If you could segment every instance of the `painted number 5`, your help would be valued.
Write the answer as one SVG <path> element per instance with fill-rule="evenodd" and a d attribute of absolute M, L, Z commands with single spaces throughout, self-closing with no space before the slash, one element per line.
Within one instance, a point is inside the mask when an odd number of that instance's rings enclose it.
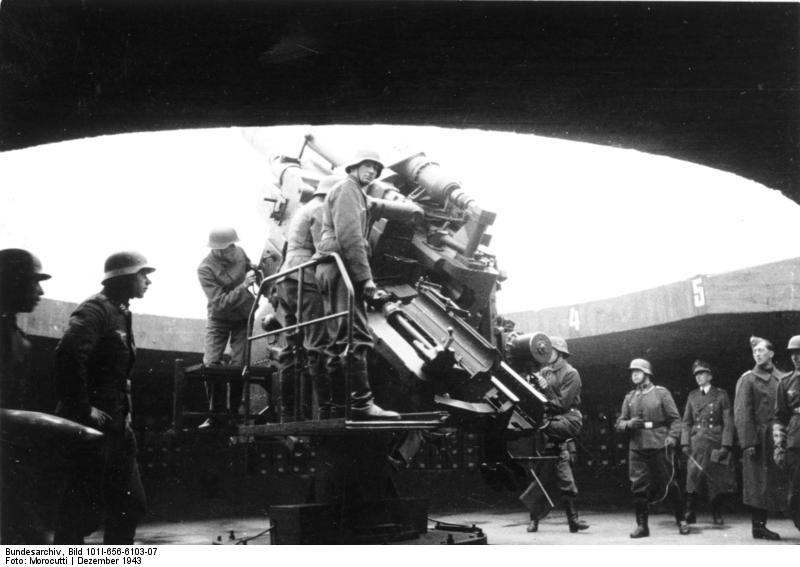
<path fill-rule="evenodd" d="M 706 298 L 703 286 L 702 278 L 698 277 L 691 281 L 693 297 L 694 305 L 696 307 L 701 307 L 705 306 L 706 302 Z"/>

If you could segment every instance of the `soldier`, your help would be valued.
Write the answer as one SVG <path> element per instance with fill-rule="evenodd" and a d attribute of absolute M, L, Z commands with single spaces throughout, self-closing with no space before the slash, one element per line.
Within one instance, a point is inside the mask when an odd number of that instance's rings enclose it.
<path fill-rule="evenodd" d="M 377 153 L 371 150 L 361 150 L 344 166 L 348 176 L 335 186 L 326 197 L 323 208 L 323 228 L 315 259 L 333 252 L 340 254 L 354 289 L 354 308 L 353 327 L 349 329 L 346 318 L 334 319 L 329 329 L 328 374 L 338 384 L 345 384 L 344 355 L 350 357 L 350 416 L 357 419 L 400 419 L 396 412 L 384 410 L 374 403 L 368 372 L 367 354 L 374 347 L 367 321 L 365 299 L 372 296 L 376 290 L 369 262 L 369 246 L 367 240 L 370 224 L 370 217 L 364 188 L 381 174 L 383 166 Z M 335 263 L 323 262 L 317 266 L 316 275 L 319 288 L 323 298 L 326 314 L 347 311 L 348 291 Z M 352 335 L 353 351 L 347 351 L 349 330 Z"/>
<path fill-rule="evenodd" d="M 580 410 L 581 379 L 577 370 L 565 360 L 570 356 L 566 340 L 558 336 L 551 336 L 552 354 L 548 364 L 537 377 L 539 387 L 547 398 L 549 422 L 542 431 L 548 440 L 557 446 L 558 456 L 554 471 L 567 516 L 569 529 L 572 533 L 588 529 L 589 525 L 579 519 L 575 506 L 575 501 L 578 491 L 570 464 L 574 450 L 574 438 L 579 435 L 582 424 L 582 416 Z M 538 532 L 538 521 L 543 515 L 539 510 L 531 510 L 530 521 L 527 532 Z"/>
<path fill-rule="evenodd" d="M 222 227 L 210 231 L 208 246 L 211 251 L 198 267 L 197 273 L 200 284 L 208 300 L 203 365 L 209 366 L 222 364 L 226 346 L 230 343 L 231 353 L 230 366 L 243 366 L 247 335 L 247 324 L 249 315 L 255 300 L 255 295 L 250 288 L 257 280 L 257 275 L 244 251 L 234 243 L 240 241 L 234 228 Z M 225 412 L 225 382 L 215 381 L 206 385 L 210 411 L 216 414 Z M 241 381 L 231 381 L 229 401 L 231 414 L 236 414 L 242 401 L 243 385 Z M 214 418 L 210 418 L 198 427 L 205 429 L 219 425 Z"/>
<path fill-rule="evenodd" d="M 776 401 L 775 421 L 773 425 L 774 448 L 773 455 L 774 462 L 780 467 L 785 467 L 789 477 L 788 504 L 791 517 L 796 527 L 800 531 L 800 335 L 794 335 L 789 341 L 787 346 L 794 368 L 793 372 L 783 378 L 778 386 Z"/>
<path fill-rule="evenodd" d="M 288 229 L 286 255 L 282 270 L 288 269 L 310 261 L 316 250 L 322 231 L 322 215 L 325 196 L 343 178 L 332 175 L 321 180 L 311 198 L 293 216 Z M 317 399 L 320 419 L 330 418 L 332 401 L 330 379 L 323 366 L 325 362 L 324 353 L 327 337 L 324 323 L 305 327 L 297 335 L 286 339 L 294 344 L 300 336 L 306 353 L 307 368 Z M 324 316 L 323 301 L 318 289 L 313 269 L 305 269 L 303 276 L 303 304 L 300 311 L 304 322 Z M 297 324 L 298 280 L 296 275 L 289 275 L 277 284 L 277 296 L 286 326 Z M 291 348 L 281 355 L 282 363 L 278 387 L 273 395 L 273 404 L 280 400 L 284 410 L 284 420 L 288 413 L 286 408 L 291 405 L 293 395 L 294 363 L 291 359 L 293 349 Z"/>
<path fill-rule="evenodd" d="M 32 312 L 44 293 L 40 282 L 48 279 L 52 276 L 42 272 L 41 261 L 29 252 L 21 249 L 5 249 L 0 251 L 0 407 L 12 409 L 22 409 L 26 407 L 24 378 L 28 370 L 30 343 L 24 333 L 17 325 L 17 314 Z"/>
<path fill-rule="evenodd" d="M 684 413 L 681 438 L 682 450 L 688 461 L 686 477 L 687 504 L 684 518 L 689 525 L 695 523 L 698 493 L 701 489 L 706 491 L 711 505 L 712 520 L 715 525 L 722 525 L 724 521 L 721 512 L 721 503 L 725 496 L 736 491 L 735 466 L 731 453 L 734 440 L 734 427 L 731 402 L 727 392 L 711 384 L 713 376 L 711 366 L 704 361 L 696 360 L 691 368 L 699 388 L 689 393 Z"/>
<path fill-rule="evenodd" d="M 42 272 L 41 261 L 29 252 L 21 249 L 3 249 L 0 253 L 0 407 L 7 409 L 23 409 L 28 405 L 26 381 L 29 370 L 31 345 L 25 334 L 17 325 L 17 314 L 32 312 L 44 293 L 40 282 L 49 279 L 50 275 Z M 35 473 L 28 464 L 28 455 L 25 447 L 17 448 L 15 442 L 4 434 L 0 451 L 2 462 L 0 505 L 0 541 L 4 544 L 49 544 L 49 535 L 36 498 L 39 488 Z"/>
<path fill-rule="evenodd" d="M 59 401 L 56 414 L 100 430 L 104 435 L 101 442 L 78 455 L 78 465 L 71 475 L 59 508 L 54 544 L 83 544 L 85 537 L 97 529 L 101 521 L 105 521 L 104 544 L 132 545 L 138 521 L 145 511 L 145 496 L 136 459 L 136 439 L 131 426 L 130 382 L 135 360 L 136 350 L 129 304 L 131 299 L 143 297 L 151 283 L 147 275 L 154 271 L 142 254 L 127 251 L 113 254 L 106 260 L 102 291 L 80 304 L 70 317 L 67 329 L 56 349 L 56 384 Z"/>
<path fill-rule="evenodd" d="M 638 358 L 630 362 L 631 380 L 635 388 L 626 395 L 616 425 L 616 430 L 629 432 L 629 474 L 637 524 L 630 538 L 649 537 L 648 510 L 651 497 L 664 491 L 658 502 L 671 494 L 674 516 L 681 535 L 689 535 L 690 529 L 684 518 L 681 491 L 676 479 L 673 450 L 678 444 L 681 426 L 680 414 L 668 389 L 652 384 L 653 371 L 649 361 Z"/>
<path fill-rule="evenodd" d="M 786 509 L 788 486 L 785 474 L 773 461 L 773 440 L 772 436 L 778 386 L 783 374 L 773 364 L 774 351 L 770 341 L 757 337 L 751 337 L 750 341 L 755 367 L 742 375 L 736 385 L 734 405 L 734 417 L 739 443 L 743 450 L 742 464 L 743 502 L 752 509 L 752 536 L 756 539 L 779 540 L 780 536 L 766 527 L 768 511 L 782 511 Z"/>

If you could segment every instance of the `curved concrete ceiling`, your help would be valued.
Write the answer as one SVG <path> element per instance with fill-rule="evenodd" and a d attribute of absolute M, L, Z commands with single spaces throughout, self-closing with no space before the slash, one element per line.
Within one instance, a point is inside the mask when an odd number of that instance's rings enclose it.
<path fill-rule="evenodd" d="M 2 41 L 0 149 L 9 150 L 53 141 L 120 132 L 196 127 L 350 123 L 421 124 L 506 130 L 635 149 L 712 166 L 753 179 L 800 202 L 800 104 L 798 48 L 800 6 L 796 3 L 754 3 L 458 2 L 346 3 L 225 1 L 4 0 L 0 9 Z"/>

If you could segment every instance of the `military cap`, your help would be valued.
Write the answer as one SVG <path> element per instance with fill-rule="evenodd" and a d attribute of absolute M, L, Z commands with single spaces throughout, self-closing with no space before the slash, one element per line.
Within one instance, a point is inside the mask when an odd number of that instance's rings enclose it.
<path fill-rule="evenodd" d="M 692 366 L 692 374 L 695 375 L 701 372 L 708 372 L 713 374 L 711 365 L 704 361 L 699 359 L 695 360 Z"/>

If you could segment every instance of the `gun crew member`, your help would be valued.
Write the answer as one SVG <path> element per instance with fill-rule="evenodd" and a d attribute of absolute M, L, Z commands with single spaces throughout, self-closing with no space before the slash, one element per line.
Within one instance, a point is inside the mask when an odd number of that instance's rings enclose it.
<path fill-rule="evenodd" d="M 565 360 L 570 356 L 566 340 L 557 336 L 551 336 L 552 354 L 548 364 L 537 377 L 538 385 L 548 399 L 548 412 L 549 422 L 542 430 L 548 441 L 556 445 L 558 452 L 558 457 L 554 472 L 567 516 L 569 529 L 573 533 L 587 529 L 589 525 L 579 519 L 575 504 L 578 490 L 570 464 L 574 451 L 574 438 L 579 435 L 582 425 L 582 416 L 579 408 L 582 384 L 578 371 Z M 538 532 L 538 521 L 544 516 L 538 509 L 530 510 L 529 532 Z"/>
<path fill-rule="evenodd" d="M 105 527 L 103 540 L 105 544 L 133 545 L 138 520 L 145 512 L 145 496 L 136 459 L 137 443 L 131 424 L 130 384 L 136 356 L 132 317 L 129 308 L 130 299 L 143 298 L 151 282 L 147 275 L 155 270 L 139 252 L 118 252 L 106 259 L 102 291 L 80 304 L 70 317 L 67 329 L 56 349 L 56 383 L 59 400 L 56 414 L 100 430 L 105 434 L 102 441 L 78 455 L 78 465 L 72 473 L 60 505 L 54 540 L 54 544 L 84 544 L 84 537 L 92 533 L 104 521 Z"/>
<path fill-rule="evenodd" d="M 639 357 L 630 363 L 629 368 L 634 389 L 625 396 L 616 426 L 617 431 L 626 431 L 629 435 L 629 475 L 637 525 L 630 538 L 649 537 L 648 517 L 650 500 L 655 497 L 657 502 L 670 495 L 675 519 L 681 535 L 690 534 L 690 528 L 684 519 L 682 494 L 677 481 L 673 450 L 677 445 L 680 437 L 681 425 L 680 415 L 672 396 L 667 389 L 652 383 L 653 373 L 650 362 Z"/>
<path fill-rule="evenodd" d="M 206 325 L 203 362 L 205 366 L 222 365 L 226 346 L 230 343 L 230 366 L 243 366 L 247 335 L 247 321 L 256 297 L 250 288 L 259 279 L 243 249 L 234 244 L 239 241 L 235 228 L 223 227 L 210 230 L 208 245 L 210 252 L 197 269 L 198 280 L 207 298 L 207 321 Z M 220 381 L 214 381 L 206 385 L 210 411 L 219 414 L 226 412 L 226 384 Z M 243 384 L 240 380 L 230 381 L 229 408 L 231 414 L 236 415 L 242 400 Z M 201 430 L 219 425 L 213 416 L 200 425 Z"/>
<path fill-rule="evenodd" d="M 712 520 L 715 525 L 722 525 L 724 521 L 721 512 L 721 505 L 724 498 L 736 490 L 735 464 L 731 454 L 735 430 L 730 399 L 727 392 L 711 384 L 713 374 L 711 366 L 703 361 L 697 360 L 693 363 L 692 370 L 698 388 L 689 394 L 684 413 L 681 438 L 682 450 L 687 459 L 686 487 L 687 499 L 684 519 L 689 524 L 695 523 L 698 494 L 702 489 L 706 492 L 711 506 Z"/>
<path fill-rule="evenodd" d="M 739 443 L 743 450 L 742 465 L 743 501 L 752 510 L 752 535 L 754 539 L 779 540 L 780 536 L 766 527 L 768 511 L 781 512 L 787 508 L 788 484 L 784 471 L 773 461 L 773 427 L 778 387 L 783 375 L 773 364 L 774 351 L 770 340 L 751 336 L 750 343 L 755 366 L 740 377 L 736 385 L 734 404 L 734 417 Z"/>
<path fill-rule="evenodd" d="M 287 421 L 294 401 L 294 380 L 300 379 L 300 372 L 295 373 L 293 356 L 296 345 L 301 342 L 305 350 L 307 371 L 317 400 L 320 420 L 332 417 L 332 398 L 330 378 L 324 369 L 325 361 L 324 352 L 327 345 L 326 325 L 322 323 L 305 327 L 294 336 L 287 339 L 290 345 L 281 356 L 282 362 L 278 385 L 273 394 L 273 403 L 282 409 L 281 421 Z M 282 270 L 293 268 L 311 260 L 321 236 L 323 208 L 325 197 L 334 186 L 343 179 L 339 176 L 331 175 L 321 180 L 310 200 L 300 207 L 292 218 L 288 228 L 286 254 Z M 303 274 L 303 303 L 299 310 L 303 323 L 324 316 L 323 299 L 319 292 L 314 268 L 306 268 Z M 298 323 L 298 276 L 292 273 L 276 285 L 278 302 L 286 326 Z"/>
<path fill-rule="evenodd" d="M 794 371 L 779 382 L 776 400 L 775 421 L 773 425 L 774 448 L 773 453 L 774 462 L 780 467 L 785 467 L 789 478 L 788 505 L 790 514 L 795 526 L 800 530 L 800 335 L 794 335 L 789 341 L 787 348 L 794 367 Z"/>
<path fill-rule="evenodd" d="M 30 373 L 31 353 L 31 343 L 17 324 L 17 314 L 32 312 L 44 293 L 40 282 L 50 279 L 50 275 L 43 272 L 40 260 L 28 251 L 20 249 L 0 249 L 0 397 L 0 407 L 15 410 L 28 408 L 30 386 L 25 382 Z M 13 438 L 7 437 L 4 432 L 0 449 L 2 461 L 2 475 L 0 479 L 0 541 L 4 544 L 50 544 L 46 525 L 36 498 L 42 487 L 38 485 L 36 472 L 27 463 L 27 451 L 25 447 L 16 447 Z"/>
<path fill-rule="evenodd" d="M 369 263 L 369 247 L 367 239 L 371 221 L 364 188 L 381 174 L 383 166 L 376 151 L 362 149 L 344 166 L 348 176 L 335 186 L 326 197 L 323 208 L 323 228 L 315 259 L 334 252 L 340 254 L 354 289 L 354 312 L 352 333 L 353 349 L 348 351 L 348 325 L 345 318 L 334 319 L 329 327 L 329 339 L 327 369 L 332 381 L 341 384 L 345 384 L 344 355 L 350 356 L 350 416 L 355 419 L 399 419 L 399 414 L 383 409 L 374 403 L 368 372 L 367 356 L 374 346 L 367 322 L 365 298 L 374 295 L 376 288 Z M 335 263 L 323 262 L 317 266 L 316 273 L 318 285 L 323 298 L 326 313 L 347 311 L 348 291 Z"/>

